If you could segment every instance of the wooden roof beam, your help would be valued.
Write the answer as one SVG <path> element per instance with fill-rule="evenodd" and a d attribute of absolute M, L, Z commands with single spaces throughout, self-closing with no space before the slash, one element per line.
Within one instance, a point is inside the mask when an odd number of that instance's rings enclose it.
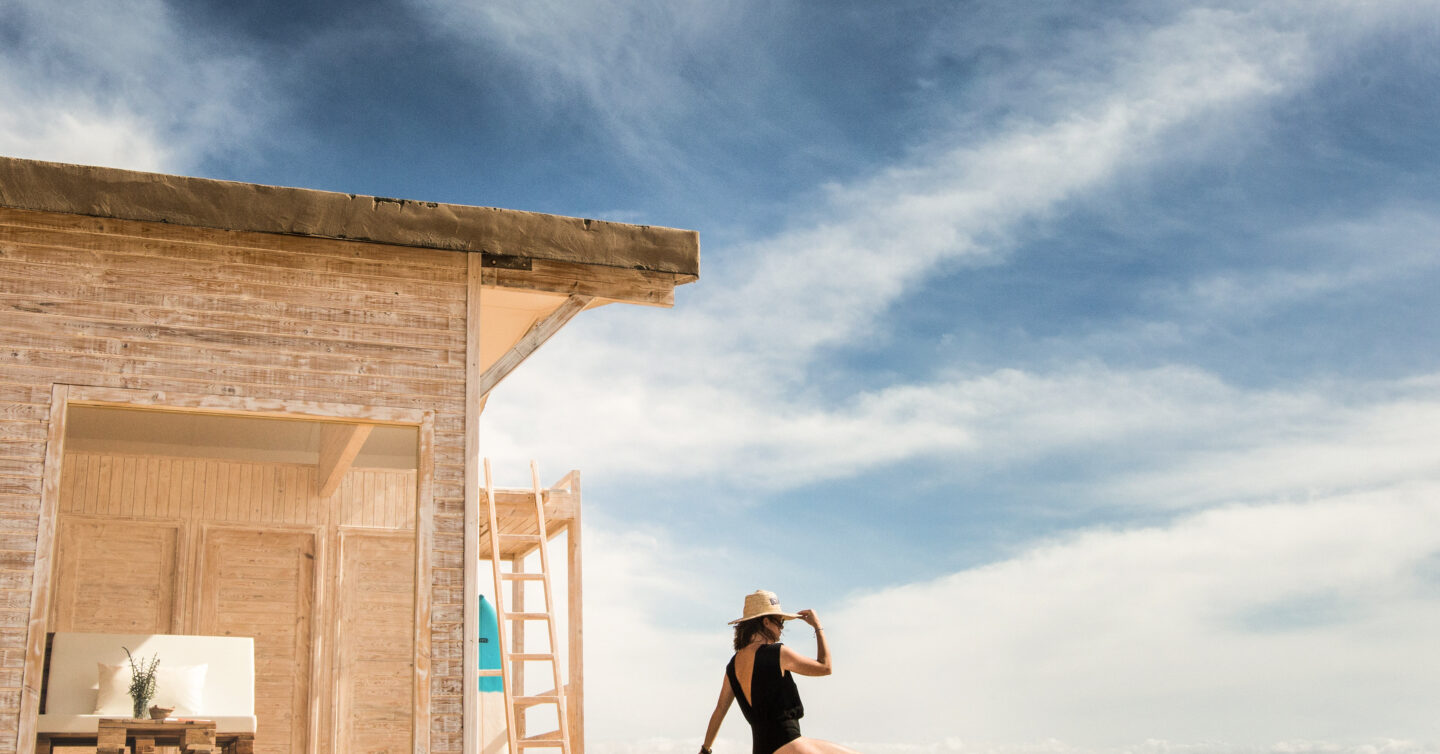
<path fill-rule="evenodd" d="M 335 492 L 368 438 L 373 426 L 368 424 L 328 424 L 322 426 L 319 457 L 317 465 L 317 478 L 318 496 L 322 498 L 328 497 Z"/>
<path fill-rule="evenodd" d="M 697 275 L 658 271 L 580 264 L 541 259 L 504 258 L 484 253 L 483 260 L 482 285 L 572 295 L 586 295 L 594 297 L 598 303 L 619 302 L 668 308 L 674 306 L 674 288 L 697 280 Z"/>

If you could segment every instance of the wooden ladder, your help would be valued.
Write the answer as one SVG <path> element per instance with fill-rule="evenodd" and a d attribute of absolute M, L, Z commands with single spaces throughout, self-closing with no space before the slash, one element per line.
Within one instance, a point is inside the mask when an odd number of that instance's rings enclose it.
<path fill-rule="evenodd" d="M 534 508 L 537 530 L 535 534 L 508 534 L 500 532 L 490 459 L 484 461 L 485 482 L 494 579 L 502 684 L 504 692 L 508 742 L 510 754 L 520 754 L 525 748 L 558 748 L 562 754 L 570 754 L 571 746 L 565 697 L 561 676 L 548 553 L 548 534 L 537 465 L 532 460 L 531 468 Z M 536 695 L 525 695 L 524 689 L 512 686 L 515 674 L 512 663 L 528 661 L 549 662 L 553 672 L 553 690 Z M 511 622 L 522 624 L 527 621 L 542 621 L 546 623 L 549 637 L 549 651 L 544 653 L 512 652 Z M 533 543 L 539 551 L 539 572 L 501 572 L 502 543 Z M 544 611 L 509 612 L 504 586 L 508 583 L 520 589 L 530 580 L 543 583 Z M 558 725 L 555 730 L 520 738 L 517 720 L 529 707 L 554 705 Z"/>

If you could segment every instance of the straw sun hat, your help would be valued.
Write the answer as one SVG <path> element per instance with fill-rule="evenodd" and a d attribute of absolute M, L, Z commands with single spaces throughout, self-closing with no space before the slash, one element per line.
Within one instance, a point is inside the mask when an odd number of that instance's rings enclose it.
<path fill-rule="evenodd" d="M 773 592 L 758 590 L 746 596 L 742 617 L 729 622 L 729 625 L 734 625 L 745 621 L 764 616 L 776 616 L 786 620 L 798 618 L 798 615 L 784 612 L 781 608 L 777 597 Z"/>

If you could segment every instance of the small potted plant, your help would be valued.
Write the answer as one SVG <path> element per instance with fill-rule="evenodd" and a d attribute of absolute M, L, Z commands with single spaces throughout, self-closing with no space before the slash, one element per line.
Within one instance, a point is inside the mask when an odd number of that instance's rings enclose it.
<path fill-rule="evenodd" d="M 146 717 L 147 707 L 156 692 L 156 673 L 159 662 L 158 655 L 154 655 L 147 661 L 143 659 L 137 661 L 127 648 L 122 646 L 126 653 L 129 660 L 132 676 L 129 691 L 133 705 L 133 718 L 142 719 Z"/>

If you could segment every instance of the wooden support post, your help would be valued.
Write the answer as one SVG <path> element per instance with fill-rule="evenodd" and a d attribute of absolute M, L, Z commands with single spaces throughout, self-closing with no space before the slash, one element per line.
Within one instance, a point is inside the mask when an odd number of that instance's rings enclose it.
<path fill-rule="evenodd" d="M 431 587 L 432 583 L 431 558 L 434 539 L 434 473 L 435 457 L 434 414 L 427 412 L 419 427 L 418 459 L 420 459 L 417 484 L 416 509 L 415 619 L 413 624 L 415 655 L 413 710 L 412 714 L 413 754 L 430 754 L 430 744 L 432 651 L 431 638 Z"/>
<path fill-rule="evenodd" d="M 35 750 L 47 628 L 47 614 L 49 609 L 57 511 L 59 506 L 62 461 L 64 456 L 65 427 L 68 415 L 69 386 L 53 385 L 48 431 L 32 580 L 24 672 L 21 680 L 20 709 L 17 724 L 17 753 L 28 754 Z"/>
<path fill-rule="evenodd" d="M 479 653 L 479 529 L 481 520 L 480 499 L 481 474 L 479 420 L 485 392 L 480 389 L 482 256 L 477 253 L 467 254 L 466 388 L 464 471 L 464 511 L 462 644 L 462 754 L 480 754 L 479 677 L 478 671 Z"/>
<path fill-rule="evenodd" d="M 568 644 L 568 711 L 572 754 L 584 754 L 584 723 L 583 642 L 581 501 L 579 471 L 571 471 L 564 482 L 569 488 L 575 502 L 574 511 L 567 528 Z"/>

